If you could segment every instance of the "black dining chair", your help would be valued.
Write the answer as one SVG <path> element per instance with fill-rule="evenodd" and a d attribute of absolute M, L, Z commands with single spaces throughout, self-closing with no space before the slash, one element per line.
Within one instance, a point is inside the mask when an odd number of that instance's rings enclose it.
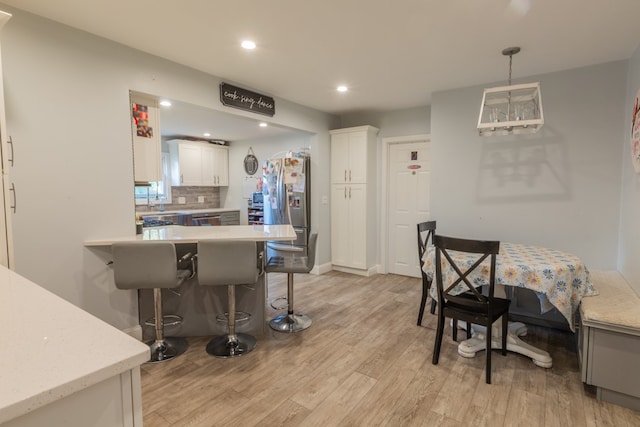
<path fill-rule="evenodd" d="M 435 277 L 438 295 L 438 322 L 432 364 L 438 364 L 446 318 L 464 321 L 486 327 L 486 383 L 491 384 L 491 372 L 492 324 L 502 316 L 502 355 L 506 355 L 506 343 L 508 323 L 508 312 L 510 300 L 494 297 L 496 257 L 499 252 L 500 242 L 496 241 L 484 241 L 461 239 L 437 235 L 434 237 L 436 273 Z M 489 257 L 490 267 L 488 281 L 482 281 L 482 285 L 486 288 L 484 295 L 474 286 L 469 278 L 470 274 L 483 268 L 481 264 Z M 471 265 L 469 261 L 465 261 L 464 266 L 456 263 L 449 251 L 465 252 L 475 259 Z M 442 268 L 442 254 L 455 273 L 452 278 L 458 276 L 444 284 Z M 464 292 L 460 294 L 459 285 L 464 285 Z"/>
<path fill-rule="evenodd" d="M 424 263 L 423 258 L 429 244 L 429 241 L 433 242 L 433 238 L 436 228 L 436 221 L 417 223 L 418 252 L 419 262 L 422 280 L 422 294 L 417 323 L 418 327 L 422 325 L 424 311 L 431 286 L 433 280 L 423 271 Z M 436 301 L 432 299 L 430 311 L 432 315 L 435 313 Z"/>

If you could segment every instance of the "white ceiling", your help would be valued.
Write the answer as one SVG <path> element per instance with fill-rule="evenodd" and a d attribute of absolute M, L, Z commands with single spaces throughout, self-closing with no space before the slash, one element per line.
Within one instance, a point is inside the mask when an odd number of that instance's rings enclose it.
<path fill-rule="evenodd" d="M 164 0 L 0 0 L 7 4 L 220 77 L 232 83 L 272 96 L 282 98 L 332 114 L 368 111 L 383 111 L 429 105 L 432 92 L 492 82 L 505 82 L 508 74 L 508 58 L 501 55 L 502 48 L 519 45 L 523 50 L 513 59 L 513 79 L 629 58 L 640 43 L 640 1 L 636 0 L 345 0 L 237 0 L 231 1 L 195 0 L 172 1 Z M 255 40 L 258 46 L 254 51 L 245 51 L 238 46 L 245 37 Z M 350 91 L 343 94 L 334 90 L 339 83 L 349 85 Z"/>

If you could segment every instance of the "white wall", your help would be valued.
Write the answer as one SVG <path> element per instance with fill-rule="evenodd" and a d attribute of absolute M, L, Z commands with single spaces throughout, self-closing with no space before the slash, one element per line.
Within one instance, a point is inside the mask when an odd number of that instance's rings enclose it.
<path fill-rule="evenodd" d="M 625 108 L 627 60 L 583 68 L 541 75 L 526 80 L 541 82 L 545 124 L 540 133 L 530 136 L 478 137 L 476 128 L 483 87 L 474 87 L 434 93 L 431 120 L 432 161 L 432 213 L 442 234 L 511 241 L 561 249 L 578 254 L 591 269 L 616 269 L 617 261 L 620 197 L 620 162 L 625 122 L 630 110 Z"/>
<path fill-rule="evenodd" d="M 620 253 L 618 266 L 619 270 L 630 284 L 635 288 L 636 292 L 640 294 L 640 175 L 635 173 L 632 165 L 630 145 L 631 131 L 631 114 L 637 92 L 640 88 L 640 45 L 629 61 L 628 71 L 627 90 L 625 107 L 624 140 L 622 154 L 622 197 L 620 217 Z"/>
<path fill-rule="evenodd" d="M 130 128 L 129 90 L 163 96 L 210 108 L 247 116 L 252 115 L 220 105 L 218 89 L 220 79 L 0 4 L 0 8 L 14 14 L 2 33 L 2 56 L 6 91 L 7 129 L 15 144 L 15 168 L 10 172 L 17 191 L 17 213 L 13 216 L 15 271 L 122 330 L 137 324 L 137 305 L 134 292 L 120 291 L 115 288 L 110 267 L 104 265 L 110 258 L 110 251 L 83 248 L 83 242 L 90 239 L 131 234 L 134 230 L 133 169 Z M 312 148 L 317 162 L 329 162 L 329 136 L 327 130 L 337 126 L 338 118 L 276 98 L 277 112 L 273 118 L 259 117 L 266 121 L 305 131 L 315 135 Z M 329 234 L 328 223 L 323 223 L 320 232 Z M 320 252 L 328 259 L 328 248 Z M 323 185 L 318 176 L 318 189 Z"/>

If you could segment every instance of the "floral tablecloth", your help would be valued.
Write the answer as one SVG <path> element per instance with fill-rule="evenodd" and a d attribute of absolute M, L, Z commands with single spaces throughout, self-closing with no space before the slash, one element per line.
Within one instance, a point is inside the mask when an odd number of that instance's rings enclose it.
<path fill-rule="evenodd" d="M 496 261 L 496 283 L 511 286 L 526 288 L 535 291 L 541 298 L 541 311 L 544 312 L 551 308 L 549 303 L 558 309 L 567 320 L 572 332 L 574 328 L 573 314 L 578 307 L 583 296 L 598 295 L 591 282 L 589 271 L 579 258 L 574 255 L 559 250 L 502 242 L 500 246 L 500 251 Z M 488 283 L 490 263 L 488 259 L 468 277 L 471 282 L 480 286 Z M 424 271 L 431 276 L 435 276 L 435 250 L 432 246 L 425 254 Z M 454 251 L 448 251 L 459 266 L 470 266 L 476 261 L 477 257 Z M 457 275 L 444 256 L 441 258 L 444 283 L 450 283 L 457 279 Z M 432 297 L 437 297 L 436 287 L 432 286 L 431 291 Z M 465 284 L 458 286 L 461 293 L 467 288 Z"/>

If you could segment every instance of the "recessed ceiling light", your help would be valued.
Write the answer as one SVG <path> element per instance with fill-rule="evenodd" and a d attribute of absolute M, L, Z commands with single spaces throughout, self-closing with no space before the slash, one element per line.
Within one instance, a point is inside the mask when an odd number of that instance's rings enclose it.
<path fill-rule="evenodd" d="M 211 135 L 210 133 L 204 133 L 203 136 L 208 137 L 212 136 Z"/>
<path fill-rule="evenodd" d="M 258 125 L 261 127 L 267 127 L 268 125 L 267 123 L 263 122 L 262 122 Z"/>
<path fill-rule="evenodd" d="M 246 40 L 242 41 L 241 45 L 244 49 L 251 50 L 256 48 L 256 43 L 250 40 Z"/>
<path fill-rule="evenodd" d="M 337 87 L 337 91 L 342 92 L 346 92 L 348 90 L 347 86 L 343 85 L 341 85 Z"/>
<path fill-rule="evenodd" d="M 160 105 L 165 106 L 167 107 L 172 105 L 170 101 L 168 100 L 162 100 L 161 102 L 160 100 Z"/>

